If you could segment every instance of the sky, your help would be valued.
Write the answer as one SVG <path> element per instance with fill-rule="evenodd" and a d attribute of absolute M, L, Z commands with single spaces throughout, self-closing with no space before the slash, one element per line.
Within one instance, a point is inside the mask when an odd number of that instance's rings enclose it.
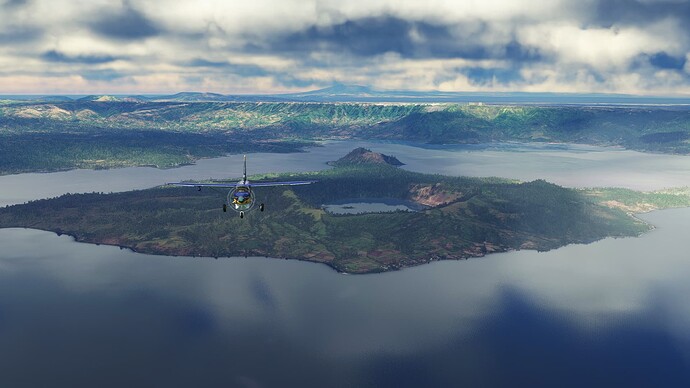
<path fill-rule="evenodd" d="M 0 0 L 0 94 L 154 94 L 194 91 L 230 94 L 277 93 L 311 90 L 339 83 L 365 85 L 382 90 L 519 92 L 616 93 L 647 95 L 690 96 L 690 0 L 337 0 L 219 0 L 197 1 L 163 0 Z"/>

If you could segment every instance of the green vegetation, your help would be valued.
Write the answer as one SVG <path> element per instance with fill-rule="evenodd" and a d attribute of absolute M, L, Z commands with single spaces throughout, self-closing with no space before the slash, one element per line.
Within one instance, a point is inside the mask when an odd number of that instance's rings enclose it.
<path fill-rule="evenodd" d="M 683 207 L 690 207 L 690 187 L 667 189 L 650 192 L 642 192 L 620 188 L 602 188 L 583 190 L 584 193 L 603 205 L 613 208 L 617 208 L 628 212 L 641 213 L 659 209 Z"/>
<path fill-rule="evenodd" d="M 303 141 L 238 141 L 231 136 L 220 134 L 174 133 L 158 131 L 123 131 L 94 134 L 74 133 L 44 133 L 0 134 L 0 175 L 5 174 L 29 172 L 45 172 L 77 168 L 97 169 L 138 166 L 151 166 L 161 168 L 168 168 L 191 163 L 200 158 L 218 157 L 233 153 L 262 152 L 299 152 L 303 147 L 314 144 Z"/>
<path fill-rule="evenodd" d="M 291 188 L 280 187 L 258 188 L 256 194 L 266 205 L 266 212 L 252 211 L 242 220 L 234 212 L 224 213 L 220 210 L 226 192 L 167 187 L 113 194 L 73 194 L 0 209 L 0 227 L 29 227 L 73 235 L 79 241 L 117 245 L 148 253 L 171 255 L 231 256 L 246 255 L 292 258 L 324 263 L 340 271 L 352 273 L 379 272 L 444 259 L 460 259 L 516 249 L 548 250 L 572 243 L 586 243 L 610 236 L 636 236 L 650 227 L 621 210 L 599 205 L 591 194 L 557 186 L 541 180 L 523 183 L 500 179 L 461 178 L 413 173 L 383 164 L 352 164 L 316 173 L 278 175 L 276 179 L 319 179 L 316 184 Z M 427 206 L 424 211 L 340 215 L 328 214 L 320 206 L 336 200 L 377 197 L 411 200 Z"/>
<path fill-rule="evenodd" d="M 533 141 L 615 145 L 643 151 L 690 154 L 690 110 L 686 107 L 487 106 L 474 106 L 451 104 L 403 104 L 240 102 L 183 102 L 85 101 L 19 102 L 0 104 L 0 174 L 34 171 L 50 171 L 69 168 L 100 168 L 141 165 L 168 167 L 191 162 L 202 157 L 219 156 L 229 152 L 266 151 L 293 151 L 315 139 L 377 139 L 406 140 L 430 143 L 470 143 L 504 141 Z"/>
<path fill-rule="evenodd" d="M 0 107 L 0 126 L 6 131 L 22 130 L 22 126 L 42 131 L 68 128 L 72 130 L 87 131 L 106 129 L 149 129 L 205 133 L 216 131 L 248 130 L 252 132 L 258 129 L 260 135 L 265 136 L 276 130 L 290 132 L 295 135 L 315 134 L 335 128 L 365 127 L 402 118 L 414 112 L 425 111 L 425 106 L 420 105 L 284 103 L 160 102 L 81 101 L 57 103 L 23 103 Z"/>

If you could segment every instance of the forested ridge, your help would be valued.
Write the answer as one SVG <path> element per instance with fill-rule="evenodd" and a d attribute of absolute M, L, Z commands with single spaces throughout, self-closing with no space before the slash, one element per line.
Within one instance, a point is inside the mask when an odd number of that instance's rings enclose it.
<path fill-rule="evenodd" d="M 69 101 L 65 102 L 17 102 L 0 105 L 0 174 L 34 171 L 51 171 L 69 168 L 103 168 L 144 165 L 169 167 L 192 162 L 198 158 L 218 156 L 236 152 L 263 151 L 277 152 L 296 151 L 313 140 L 326 139 L 380 139 L 413 141 L 425 143 L 473 143 L 507 141 L 580 143 L 598 145 L 615 145 L 643 151 L 690 154 L 690 108 L 681 106 L 672 107 L 540 106 L 476 106 L 452 104 L 330 103 L 249 102 L 178 102 Z"/>
<path fill-rule="evenodd" d="M 351 165 L 313 173 L 287 174 L 267 177 L 257 176 L 252 179 L 317 179 L 319 183 L 298 187 L 256 188 L 257 199 L 266 204 L 266 212 L 252 211 L 242 220 L 234 212 L 224 213 L 220 210 L 226 192 L 165 187 L 114 194 L 71 194 L 0 209 L 0 227 L 29 227 L 73 235 L 79 241 L 117 245 L 141 252 L 170 255 L 209 256 L 222 257 L 244 255 L 299 259 L 325 263 L 341 272 L 360 273 L 384 271 L 444 259 L 460 259 L 515 249 L 548 250 L 572 243 L 586 243 L 610 236 L 634 236 L 648 230 L 648 226 L 620 210 L 603 206 L 586 193 L 557 186 L 541 180 L 523 183 L 500 179 L 464 178 L 414 173 L 385 165 Z M 337 215 L 323 211 L 322 205 L 338 200 L 359 198 L 389 198 L 411 200 L 427 205 L 423 211 Z"/>

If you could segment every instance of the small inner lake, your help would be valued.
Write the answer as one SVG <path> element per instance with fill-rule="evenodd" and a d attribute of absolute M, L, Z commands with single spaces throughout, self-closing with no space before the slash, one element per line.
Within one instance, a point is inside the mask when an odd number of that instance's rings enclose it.
<path fill-rule="evenodd" d="M 569 187 L 596 187 L 605 186 L 624 187 L 639 190 L 649 190 L 690 185 L 690 158 L 684 156 L 642 153 L 618 148 L 540 143 L 507 143 L 468 145 L 428 145 L 405 142 L 363 141 L 326 141 L 319 147 L 307 148 L 304 153 L 283 154 L 253 153 L 248 155 L 248 174 L 315 171 L 332 168 L 325 163 L 338 159 L 357 147 L 366 147 L 378 152 L 398 157 L 405 165 L 401 167 L 412 171 L 457 176 L 493 176 L 527 181 L 541 179 Z M 242 155 L 232 155 L 225 157 L 199 160 L 195 164 L 164 170 L 148 167 L 138 167 L 107 170 L 74 170 L 52 173 L 34 173 L 0 176 L 0 206 L 22 203 L 26 201 L 57 196 L 67 193 L 100 192 L 114 192 L 148 188 L 168 182 L 191 180 L 238 178 L 242 172 Z"/>
<path fill-rule="evenodd" d="M 144 255 L 111 246 L 75 243 L 71 237 L 30 229 L 0 229 L 0 386 L 17 387 L 229 386 L 246 387 L 295 386 L 305 387 L 536 386 L 580 387 L 585 386 L 690 387 L 690 255 L 690 209 L 670 209 L 640 216 L 657 228 L 638 238 L 607 239 L 586 245 L 572 245 L 548 252 L 517 251 L 460 261 L 442 261 L 390 273 L 367 275 L 341 275 L 324 265 L 268 258 L 199 258 Z M 536 144 L 502 144 L 463 146 L 431 146 L 397 142 L 328 142 L 299 154 L 249 154 L 249 173 L 304 171 L 331 168 L 325 164 L 360 146 L 398 157 L 409 170 L 450 175 L 495 176 L 528 180 L 541 178 L 570 187 L 617 186 L 648 190 L 689 184 L 690 157 L 648 154 L 614 148 Z M 78 170 L 47 174 L 23 174 L 0 177 L 0 206 L 68 193 L 141 189 L 176 180 L 238 177 L 241 155 L 233 155 L 175 169 L 134 168 L 94 171 Z M 369 205 L 394 208 L 407 205 L 368 199 L 330 205 L 362 210 Z"/>
<path fill-rule="evenodd" d="M 326 211 L 333 214 L 353 214 L 374 213 L 404 211 L 419 211 L 425 208 L 415 202 L 402 200 L 386 198 L 359 198 L 357 199 L 347 199 L 338 201 L 323 205 L 322 208 Z"/>

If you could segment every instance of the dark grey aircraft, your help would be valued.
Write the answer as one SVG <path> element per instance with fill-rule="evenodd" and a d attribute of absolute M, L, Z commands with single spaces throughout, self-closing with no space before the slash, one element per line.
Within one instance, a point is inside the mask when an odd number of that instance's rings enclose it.
<path fill-rule="evenodd" d="M 202 187 L 221 188 L 229 188 L 230 190 L 227 195 L 226 201 L 223 205 L 223 211 L 226 212 L 229 207 L 239 213 L 240 218 L 244 218 L 245 213 L 253 209 L 256 202 L 256 198 L 253 191 L 254 187 L 285 186 L 304 185 L 317 182 L 312 180 L 308 181 L 294 181 L 272 182 L 249 182 L 247 179 L 247 159 L 245 154 L 244 159 L 244 167 L 242 179 L 236 183 L 205 183 L 183 182 L 177 182 L 167 183 L 168 185 L 190 187 L 197 187 L 200 191 Z M 264 211 L 264 204 L 260 203 L 258 207 L 260 211 Z"/>

